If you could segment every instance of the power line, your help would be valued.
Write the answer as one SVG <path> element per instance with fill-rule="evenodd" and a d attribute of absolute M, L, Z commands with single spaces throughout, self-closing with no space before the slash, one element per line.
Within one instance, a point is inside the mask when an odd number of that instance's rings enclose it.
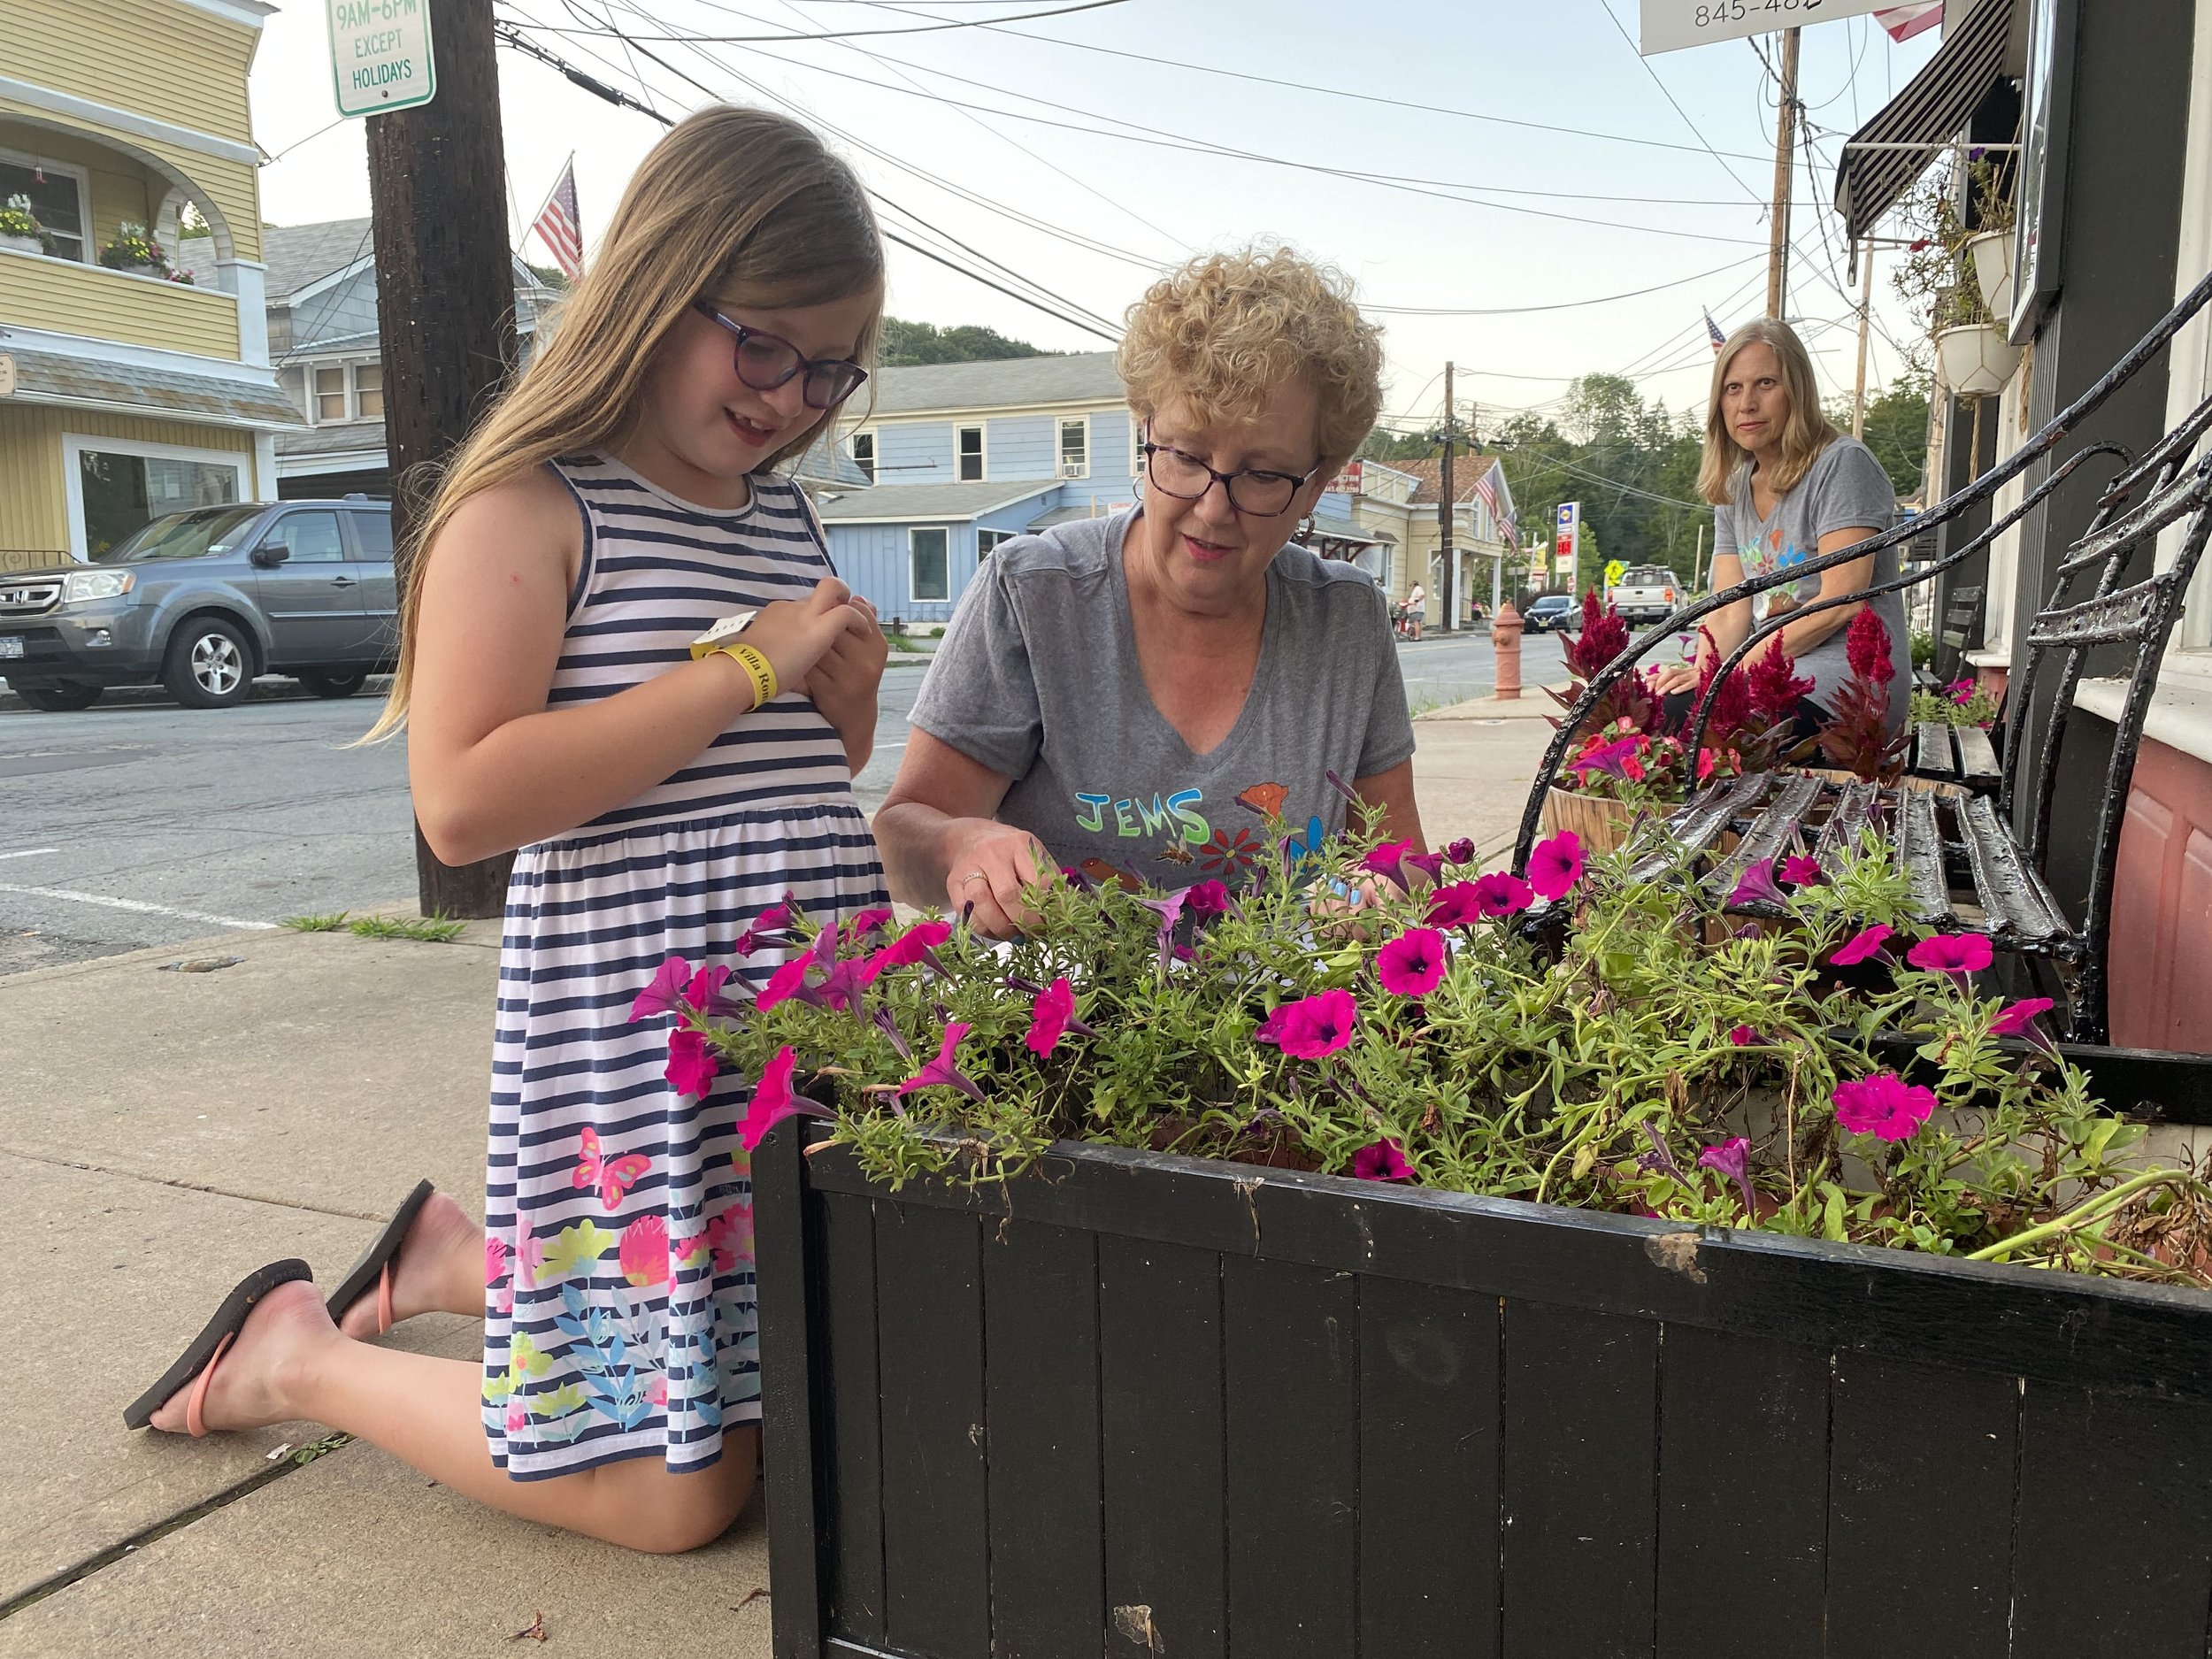
<path fill-rule="evenodd" d="M 989 27 L 993 22 L 1014 22 L 1046 19 L 1125 4 L 1127 0 L 1082 0 L 1078 4 L 996 19 L 964 19 L 936 20 L 926 26 L 806 34 L 790 33 L 756 36 L 681 35 L 624 35 L 611 27 L 602 30 L 541 24 L 549 32 L 564 35 L 606 35 L 626 39 L 634 45 L 640 42 L 680 43 L 699 41 L 724 44 L 841 40 L 850 38 L 887 35 L 904 35 Z"/>
<path fill-rule="evenodd" d="M 1732 261 L 1699 273 L 1640 289 L 1580 300 L 1527 306 L 1489 308 L 1436 308 L 1368 304 L 1363 310 L 1394 315 L 1468 317 L 1519 315 L 1579 308 L 1638 297 L 1701 280 L 1763 258 L 1761 254 Z"/>

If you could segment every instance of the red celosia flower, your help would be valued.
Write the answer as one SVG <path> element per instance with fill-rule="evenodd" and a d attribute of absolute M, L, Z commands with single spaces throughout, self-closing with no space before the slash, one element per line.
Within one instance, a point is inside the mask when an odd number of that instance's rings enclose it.
<path fill-rule="evenodd" d="M 1356 1179 L 1394 1182 L 1410 1180 L 1414 1173 L 1400 1143 L 1393 1138 L 1385 1137 L 1355 1152 L 1350 1172 Z"/>
<path fill-rule="evenodd" d="M 1748 667 L 1748 697 L 1758 719 L 1765 725 L 1785 724 L 1793 718 L 1799 701 L 1814 691 L 1816 681 L 1794 675 L 1794 664 L 1778 634 L 1770 640 L 1767 648 L 1754 657 Z"/>
<path fill-rule="evenodd" d="M 1863 607 L 1853 618 L 1846 633 L 1847 659 L 1852 674 L 1877 686 L 1887 684 L 1894 676 L 1895 669 L 1890 652 L 1890 640 L 1887 627 L 1870 606 Z"/>
<path fill-rule="evenodd" d="M 681 1094 L 693 1097 L 704 1097 L 718 1072 L 718 1062 L 702 1033 L 681 1025 L 671 1033 L 664 1078 Z"/>
<path fill-rule="evenodd" d="M 1573 888 L 1582 877 L 1585 862 L 1584 852 L 1578 834 L 1569 830 L 1539 843 L 1532 852 L 1527 877 L 1536 894 L 1548 901 L 1557 901 Z"/>
<path fill-rule="evenodd" d="M 1285 1056 L 1316 1060 L 1348 1045 L 1356 1018 L 1356 1004 L 1350 992 L 1339 987 L 1279 1006 L 1255 1033 L 1256 1039 L 1279 1047 Z"/>
<path fill-rule="evenodd" d="M 1747 678 L 1740 672 L 1732 673 L 1714 688 L 1722 655 L 1709 631 L 1701 628 L 1706 649 L 1701 665 L 1696 706 L 1704 704 L 1709 693 L 1710 700 L 1704 735 L 1707 743 L 1724 747 L 1753 726 L 1754 715 Z"/>
<path fill-rule="evenodd" d="M 1989 968 L 1993 960 L 1992 944 L 1986 935 L 1970 934 L 1935 934 L 1922 940 L 1907 953 L 1907 962 L 1915 968 L 1961 976 Z"/>
<path fill-rule="evenodd" d="M 1397 996 L 1420 996 L 1434 989 L 1443 977 L 1446 963 L 1446 948 L 1442 934 L 1428 927 L 1409 928 L 1382 947 L 1377 956 L 1378 977 L 1385 991 Z"/>
<path fill-rule="evenodd" d="M 2032 1027 L 2037 1018 L 2055 1005 L 2051 998 L 2020 999 L 2006 1007 L 1993 1022 L 1990 1028 L 1991 1035 L 2007 1036 L 2016 1035 Z"/>
<path fill-rule="evenodd" d="M 1502 918 L 1525 910 L 1533 901 L 1536 893 L 1529 882 L 1505 872 L 1494 872 L 1479 877 L 1471 884 L 1474 906 L 1480 915 L 1490 918 Z"/>
<path fill-rule="evenodd" d="M 1877 923 L 1863 929 L 1832 955 L 1830 961 L 1833 965 L 1850 966 L 1863 962 L 1881 950 L 1885 941 L 1892 936 L 1893 931 L 1889 926 Z"/>
<path fill-rule="evenodd" d="M 1937 1102 L 1934 1093 L 1924 1086 L 1909 1086 L 1894 1072 L 1885 1071 L 1860 1079 L 1838 1084 L 1832 1096 L 1839 1125 L 1849 1133 L 1871 1134 L 1893 1143 L 1908 1139 L 1930 1118 Z"/>
<path fill-rule="evenodd" d="M 1585 681 L 1594 679 L 1627 648 L 1630 641 L 1630 628 L 1616 609 L 1609 605 L 1601 607 L 1595 588 L 1585 592 L 1581 630 L 1568 644 L 1565 654 L 1568 669 L 1577 678 Z"/>

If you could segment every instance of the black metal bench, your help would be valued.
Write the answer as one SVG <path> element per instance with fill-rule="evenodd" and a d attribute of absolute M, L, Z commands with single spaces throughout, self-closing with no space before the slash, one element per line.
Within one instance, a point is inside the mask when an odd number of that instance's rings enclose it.
<path fill-rule="evenodd" d="M 2113 883 L 2122 818 L 2158 666 L 2212 526 L 2212 454 L 2197 454 L 2212 419 L 2209 397 L 2137 464 L 2115 445 L 2093 445 L 2070 457 L 1983 532 L 1933 565 L 1869 589 L 1890 593 L 1927 581 L 1981 549 L 2037 509 L 2095 457 L 2116 462 L 2120 473 L 2102 490 L 2091 525 L 2058 568 L 2055 593 L 2027 632 L 2028 659 L 2008 690 L 2012 708 L 2029 711 L 2048 657 L 2057 657 L 2059 675 L 2052 712 L 2032 757 L 2016 741 L 2001 764 L 1983 733 L 1941 726 L 1916 733 L 1918 773 L 1893 785 L 1843 784 L 1801 773 L 1763 774 L 1719 784 L 1695 795 L 1662 824 L 1642 826 L 1629 846 L 1639 877 L 1694 881 L 1725 903 L 1749 864 L 1802 847 L 1821 855 L 1871 827 L 1887 837 L 1912 884 L 1914 918 L 1930 930 L 1983 933 L 2066 1011 L 2062 1029 L 2074 1042 L 2102 1044 L 2108 1033 L 2107 973 Z M 1921 534 L 1987 499 L 2033 465 L 2157 353 L 2212 296 L 2209 275 L 2096 384 L 2003 463 L 1903 527 L 1704 597 L 1640 636 L 1588 684 L 1553 738 L 1525 810 L 1513 868 L 1525 873 L 1546 799 L 1577 730 L 1605 692 L 1664 641 L 1719 609 Z M 2058 759 L 2076 687 L 2092 647 L 2129 647 L 2126 696 L 2107 770 L 2083 918 L 2070 918 L 2045 880 Z M 2131 557 L 2152 547 L 2168 526 L 2187 524 L 2175 562 L 2160 572 L 2122 587 Z M 1755 626 L 1723 664 L 1732 672 L 1787 621 L 1856 601 L 1854 595 L 1818 600 Z M 1684 740 L 1693 754 L 1701 742 L 1710 700 L 1698 707 Z M 1755 914 L 1774 909 L 1753 900 L 1731 907 Z"/>

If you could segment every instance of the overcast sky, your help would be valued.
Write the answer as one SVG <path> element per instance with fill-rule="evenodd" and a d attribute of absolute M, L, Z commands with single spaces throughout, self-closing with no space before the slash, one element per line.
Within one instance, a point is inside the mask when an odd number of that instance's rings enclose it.
<path fill-rule="evenodd" d="M 502 17 L 572 30 L 616 24 L 637 46 L 593 34 L 537 34 L 557 53 L 673 115 L 708 101 L 646 51 L 735 102 L 787 102 L 823 127 L 870 185 L 899 206 L 1087 311 L 1117 321 L 1154 270 L 1192 251 L 1258 238 L 1284 238 L 1346 270 L 1387 331 L 1391 415 L 1434 416 L 1448 357 L 1485 424 L 1557 398 L 1574 374 L 1629 371 L 1674 408 L 1701 403 L 1710 367 L 1701 305 L 1726 330 L 1763 310 L 1775 91 L 1752 44 L 1740 40 L 1640 60 L 1634 1 L 1406 0 L 1382 12 L 1312 0 L 1125 0 L 999 27 L 773 44 L 688 44 L 644 37 L 874 30 L 1045 11 L 1053 0 L 499 0 Z M 1830 393 L 1850 390 L 1855 339 L 1839 220 L 1827 209 L 1837 149 L 1935 50 L 1934 31 L 1901 47 L 1863 17 L 1806 28 L 1801 90 L 1817 131 L 1816 165 L 1799 166 L 1791 299 Z M 278 159 L 262 173 L 264 217 L 288 225 L 368 211 L 362 122 L 335 120 L 323 4 L 293 0 L 268 20 L 251 82 L 257 141 Z M 511 212 L 518 233 L 572 148 L 588 244 L 660 128 L 505 49 L 500 52 Z M 1107 342 L 893 247 L 890 310 L 938 324 L 983 323 L 1051 349 L 1099 349 Z M 1666 284 L 1662 291 L 1609 303 L 1487 316 L 1406 314 L 1382 310 L 1554 307 Z M 1900 339 L 1908 326 L 1878 265 L 1876 322 Z M 1877 330 L 1870 379 L 1885 385 L 1900 360 Z"/>

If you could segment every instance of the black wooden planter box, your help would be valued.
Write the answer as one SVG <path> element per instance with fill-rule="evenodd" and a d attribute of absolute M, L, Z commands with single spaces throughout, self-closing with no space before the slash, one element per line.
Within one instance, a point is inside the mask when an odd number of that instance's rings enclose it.
<path fill-rule="evenodd" d="M 1831 1655 L 1901 1659 L 2205 1655 L 2212 1586 L 2212 1297 L 1875 1251 L 1092 1147 L 1062 1147 L 1038 1174 L 979 1192 L 912 1184 L 895 1198 L 791 1123 L 755 1159 L 772 1609 L 778 1656 L 888 1654 L 951 1659 L 1483 1655 Z"/>

